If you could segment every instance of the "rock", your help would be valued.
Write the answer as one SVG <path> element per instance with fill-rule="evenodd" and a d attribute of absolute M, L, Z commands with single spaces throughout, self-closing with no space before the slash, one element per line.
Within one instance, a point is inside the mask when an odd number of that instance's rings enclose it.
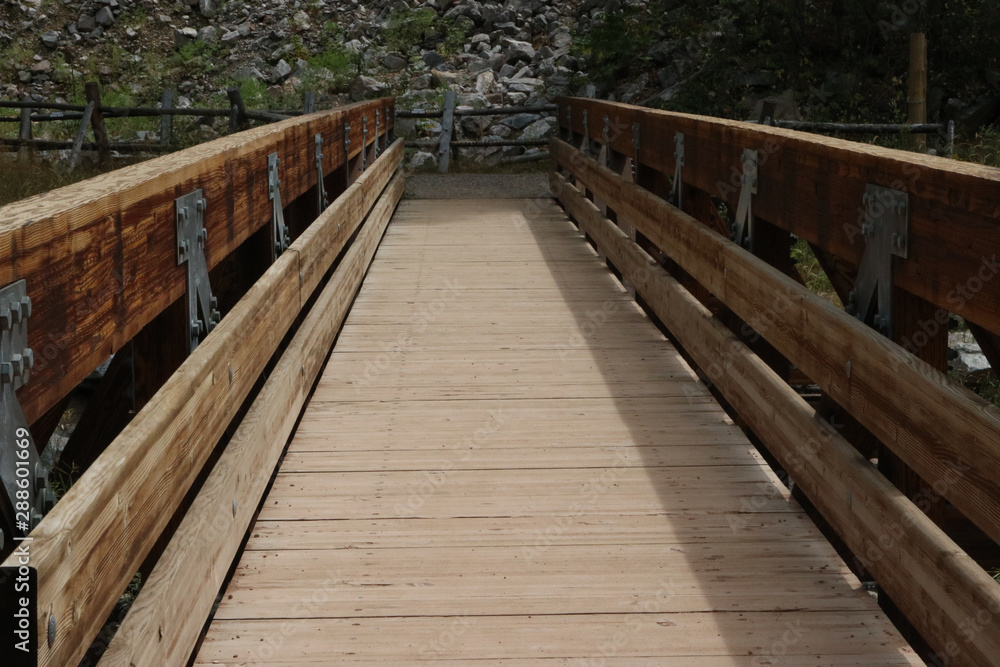
<path fill-rule="evenodd" d="M 227 32 L 222 35 L 221 40 L 224 43 L 230 43 L 235 41 L 240 38 L 240 34 L 237 30 L 233 30 Z"/>
<path fill-rule="evenodd" d="M 427 66 L 431 68 L 434 68 L 444 63 L 445 59 L 439 54 L 433 51 L 428 51 L 423 54 L 422 59 Z"/>
<path fill-rule="evenodd" d="M 243 23 L 237 26 L 237 31 L 241 37 L 248 37 L 252 32 L 252 26 L 248 23 Z"/>
<path fill-rule="evenodd" d="M 300 10 L 295 13 L 292 18 L 292 23 L 297 31 L 307 31 L 311 29 L 311 25 L 308 14 Z"/>
<path fill-rule="evenodd" d="M 556 49 L 562 49 L 571 46 L 573 42 L 572 36 L 567 33 L 557 33 L 552 40 L 552 46 Z"/>
<path fill-rule="evenodd" d="M 759 119 L 764 107 L 765 102 L 774 102 L 775 106 L 773 120 L 801 120 L 801 116 L 798 104 L 795 99 L 793 91 L 787 90 L 779 96 L 766 98 L 758 101 L 754 108 L 753 112 L 752 119 Z"/>
<path fill-rule="evenodd" d="M 407 60 L 398 54 L 390 53 L 382 61 L 383 66 L 390 70 L 396 71 L 404 69 L 407 65 Z"/>
<path fill-rule="evenodd" d="M 447 86 L 451 84 L 456 84 L 461 80 L 461 75 L 456 72 L 447 72 L 439 70 L 433 70 L 431 73 L 433 83 L 435 87 Z"/>
<path fill-rule="evenodd" d="M 48 73 L 51 69 L 51 64 L 49 60 L 44 59 L 40 61 L 35 63 L 31 67 L 31 72 L 38 74 L 39 73 Z"/>
<path fill-rule="evenodd" d="M 530 43 L 508 38 L 504 38 L 501 42 L 506 51 L 507 62 L 511 63 L 521 60 L 529 62 L 534 58 L 536 52 Z"/>
<path fill-rule="evenodd" d="M 991 367 L 972 333 L 967 331 L 949 333 L 949 347 L 954 352 L 948 356 L 953 357 L 950 361 L 949 366 L 960 374 L 965 382 L 975 384 L 984 380 L 989 376 Z"/>
<path fill-rule="evenodd" d="M 175 29 L 174 34 L 175 48 L 179 49 L 192 42 L 198 37 L 198 31 L 190 27 L 186 27 L 181 29 Z"/>
<path fill-rule="evenodd" d="M 207 26 L 199 29 L 197 39 L 208 44 L 213 44 L 217 42 L 219 38 L 217 28 L 213 26 Z"/>
<path fill-rule="evenodd" d="M 520 130 L 538 121 L 541 117 L 539 114 L 521 113 L 504 119 L 500 122 L 506 126 L 515 130 Z"/>
<path fill-rule="evenodd" d="M 463 136 L 470 139 L 478 139 L 482 137 L 485 119 L 483 117 L 471 116 L 463 116 L 460 122 L 460 128 Z"/>
<path fill-rule="evenodd" d="M 427 90 L 432 85 L 432 76 L 429 74 L 423 74 L 412 79 L 409 86 L 410 90 L 417 91 Z"/>
<path fill-rule="evenodd" d="M 489 35 L 480 33 L 473 36 L 470 42 L 471 46 L 475 47 L 482 43 L 489 44 L 491 40 L 490 39 Z"/>
<path fill-rule="evenodd" d="M 97 23 L 94 17 L 88 14 L 82 14 L 79 18 L 76 24 L 78 32 L 85 33 L 93 31 L 97 27 Z"/>
<path fill-rule="evenodd" d="M 371 77 L 362 75 L 356 78 L 350 86 L 349 91 L 351 98 L 355 101 L 359 101 L 379 97 L 389 89 L 388 85 Z"/>
<path fill-rule="evenodd" d="M 199 0 L 199 11 L 201 15 L 207 18 L 212 18 L 216 16 L 217 10 L 215 0 Z"/>
<path fill-rule="evenodd" d="M 415 170 L 429 170 L 437 168 L 437 157 L 431 153 L 422 151 L 418 151 L 412 156 L 410 164 L 411 168 Z"/>
<path fill-rule="evenodd" d="M 48 48 L 53 49 L 57 47 L 59 43 L 59 33 L 51 30 L 43 33 L 40 38 L 43 45 Z"/>
<path fill-rule="evenodd" d="M 490 128 L 489 133 L 490 135 L 502 138 L 507 138 L 512 134 L 513 130 L 507 125 L 500 124 L 494 126 Z"/>
<path fill-rule="evenodd" d="M 292 67 L 282 58 L 275 66 L 272 81 L 282 81 L 287 78 L 292 74 Z"/>
<path fill-rule="evenodd" d="M 552 125 L 547 119 L 541 119 L 524 128 L 520 138 L 527 141 L 534 141 L 544 139 L 548 137 L 551 131 Z"/>
<path fill-rule="evenodd" d="M 263 74 L 256 68 L 248 65 L 239 68 L 234 71 L 233 74 L 234 79 L 238 81 L 243 80 L 254 80 L 263 81 L 265 78 Z"/>
<path fill-rule="evenodd" d="M 477 92 L 484 95 L 494 91 L 496 84 L 496 77 L 492 70 L 481 72 L 477 77 L 475 87 Z"/>
<path fill-rule="evenodd" d="M 95 20 L 97 24 L 103 27 L 110 27 L 114 22 L 114 16 L 110 7 L 106 6 L 100 9 L 95 16 Z"/>

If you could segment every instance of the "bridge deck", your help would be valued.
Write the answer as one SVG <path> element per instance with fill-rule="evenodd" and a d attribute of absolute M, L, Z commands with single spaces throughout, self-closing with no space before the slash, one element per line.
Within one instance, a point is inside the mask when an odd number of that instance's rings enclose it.
<path fill-rule="evenodd" d="M 198 664 L 340 664 L 348 662 L 407 664 L 422 661 L 640 665 L 665 663 L 701 666 L 766 664 L 825 665 L 915 664 L 919 662 L 856 579 L 665 338 L 631 300 L 554 203 L 511 200 L 404 201 L 391 225 L 263 508 L 196 660 Z"/>

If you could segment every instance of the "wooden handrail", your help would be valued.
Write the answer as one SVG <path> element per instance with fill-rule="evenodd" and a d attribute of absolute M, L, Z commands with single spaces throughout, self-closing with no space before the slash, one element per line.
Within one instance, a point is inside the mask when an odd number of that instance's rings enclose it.
<path fill-rule="evenodd" d="M 178 507 L 273 354 L 353 232 L 376 203 L 402 157 L 402 144 L 397 141 L 338 198 L 315 230 L 308 229 L 269 269 L 30 534 L 31 566 L 38 570 L 38 626 L 40 638 L 39 665 L 64 665 L 78 662 L 120 595 Z M 247 236 L 255 217 L 269 222 L 271 208 L 267 204 L 267 154 L 273 151 L 289 158 L 282 176 L 284 196 L 300 196 L 317 180 L 313 158 L 315 132 L 331 137 L 324 147 L 324 166 L 348 168 L 346 160 L 370 148 L 376 139 L 373 122 L 364 147 L 361 121 L 350 125 L 351 151 L 343 154 L 344 123 L 392 106 L 389 99 L 241 134 L 244 144 L 223 140 L 177 153 L 174 165 L 152 160 L 168 173 L 156 175 L 150 168 L 124 170 L 103 178 L 124 187 L 119 193 L 99 179 L 34 198 L 35 209 L 45 212 L 46 230 L 58 219 L 85 226 L 99 215 L 113 215 L 114 206 L 145 212 L 142 227 L 155 238 L 173 239 L 173 214 L 150 215 L 151 210 L 173 206 L 174 195 L 202 186 L 210 201 L 232 202 L 211 220 L 223 242 L 209 253 L 217 262 L 234 237 Z M 76 215 L 66 209 L 67 190 L 79 205 Z M 143 267 L 145 280 L 157 274 L 157 267 Z M 173 276 L 164 270 L 165 285 L 155 286 L 166 292 Z M 246 190 L 232 187 L 242 179 L 248 184 Z M 18 231 L 0 224 L 0 234 Z M 50 618 L 56 632 L 48 633 Z"/>
<path fill-rule="evenodd" d="M 185 293 L 185 268 L 177 265 L 173 222 L 175 198 L 201 187 L 208 202 L 204 218 L 209 240 L 205 251 L 209 270 L 214 267 L 272 218 L 267 179 L 267 155 L 276 151 L 281 161 L 282 198 L 292 202 L 316 184 L 313 136 L 323 136 L 324 173 L 332 172 L 362 152 L 362 119 L 368 117 L 369 144 L 375 140 L 375 111 L 381 112 L 380 136 L 392 130 L 394 101 L 387 98 L 293 119 L 243 132 L 30 198 L 0 208 L 0 285 L 24 278 L 35 307 L 29 325 L 29 346 L 37 351 L 31 381 L 17 392 L 28 422 L 33 423 L 166 308 Z M 344 123 L 350 126 L 350 155 L 344 156 Z"/>
<path fill-rule="evenodd" d="M 1000 625 L 992 621 L 1000 612 L 1000 586 L 830 425 L 698 300 L 559 174 L 552 174 L 551 189 L 569 213 L 636 290 L 749 425 L 873 575 L 949 665 L 995 665 L 1000 655 Z M 583 160 L 559 162 L 576 175 Z M 745 254 L 748 262 L 761 262 L 733 244 L 732 252 Z M 691 254 L 682 265 L 691 267 L 698 261 Z M 772 284 L 785 277 L 770 275 L 767 281 Z M 660 219 L 657 225 L 670 226 L 674 221 Z M 621 207 L 622 200 L 615 198 L 608 203 Z"/>

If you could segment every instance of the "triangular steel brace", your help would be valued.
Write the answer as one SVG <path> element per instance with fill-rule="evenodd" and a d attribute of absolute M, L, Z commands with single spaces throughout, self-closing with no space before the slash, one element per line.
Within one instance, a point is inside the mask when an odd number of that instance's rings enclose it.
<path fill-rule="evenodd" d="M 758 152 L 753 149 L 744 149 L 742 162 L 743 170 L 741 179 L 742 185 L 734 225 L 732 240 L 752 252 L 754 235 L 753 230 L 752 196 L 758 193 Z"/>
<path fill-rule="evenodd" d="M 675 169 L 672 181 L 671 197 L 671 203 L 678 208 L 683 208 L 683 169 L 685 165 L 685 136 L 683 132 L 676 132 L 674 140 L 675 146 L 674 156 L 675 158 Z"/>
<path fill-rule="evenodd" d="M 373 144 L 373 159 L 377 160 L 380 154 L 379 145 L 381 115 L 380 110 L 376 110 L 375 115 L 375 140 Z"/>
<path fill-rule="evenodd" d="M 14 536 L 5 536 L 0 530 L 0 545 L 8 538 L 25 537 L 55 503 L 55 494 L 48 487 L 48 472 L 42 464 L 22 409 L 16 396 L 16 390 L 28 382 L 34 359 L 33 351 L 27 347 L 27 320 L 31 316 L 32 304 L 28 296 L 25 279 L 0 288 L 0 428 L 3 435 L 0 441 L 0 479 L 14 519 Z"/>
<path fill-rule="evenodd" d="M 323 166 L 323 141 L 321 132 L 315 135 L 315 162 L 317 174 L 317 198 L 318 212 L 321 213 L 326 210 L 329 204 L 324 182 L 325 176 Z"/>
<path fill-rule="evenodd" d="M 175 200 L 177 245 L 177 266 L 186 265 L 186 297 L 188 308 L 188 326 L 189 352 L 193 353 L 202 339 L 212 331 L 221 319 L 217 307 L 217 299 L 212 296 L 205 250 L 207 242 L 207 231 L 204 224 L 204 215 L 207 203 L 203 196 L 203 190 L 199 189 Z"/>
<path fill-rule="evenodd" d="M 583 109 L 583 126 L 584 132 L 581 146 L 581 150 L 587 155 L 591 155 L 591 150 L 589 134 L 589 126 L 588 109 Z"/>
<path fill-rule="evenodd" d="M 283 206 L 280 191 L 280 178 L 279 174 L 280 160 L 276 152 L 268 155 L 268 174 L 269 198 L 272 202 L 272 263 L 291 245 L 289 230 L 283 219 Z"/>
<path fill-rule="evenodd" d="M 851 292 L 846 308 L 848 312 L 889 338 L 893 338 L 893 256 L 908 259 L 909 194 L 881 186 L 868 185 L 863 199 L 865 214 L 862 230 L 866 243 L 854 288 Z"/>
<path fill-rule="evenodd" d="M 610 130 L 610 119 L 608 115 L 603 116 L 602 144 L 598 156 L 598 162 L 601 166 L 608 167 L 611 161 Z"/>

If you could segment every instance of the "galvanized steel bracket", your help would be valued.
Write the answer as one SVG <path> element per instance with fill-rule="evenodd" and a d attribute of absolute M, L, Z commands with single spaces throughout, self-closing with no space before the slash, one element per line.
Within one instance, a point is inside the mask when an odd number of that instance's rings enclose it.
<path fill-rule="evenodd" d="M 567 143 L 572 143 L 573 136 L 572 121 L 572 106 L 568 104 L 566 108 L 567 126 L 567 140 L 566 138 Z"/>
<path fill-rule="evenodd" d="M 272 203 L 272 261 L 276 260 L 279 255 L 291 245 L 289 230 L 283 219 L 283 206 L 280 193 L 280 178 L 279 174 L 280 160 L 276 152 L 269 155 L 268 160 L 268 174 L 269 198 Z"/>
<path fill-rule="evenodd" d="M 863 199 L 865 214 L 862 231 L 867 244 L 858 270 L 858 277 L 846 308 L 848 312 L 886 336 L 893 338 L 893 256 L 908 259 L 909 210 L 909 197 L 907 193 L 880 186 L 868 185 Z"/>
<path fill-rule="evenodd" d="M 380 110 L 376 110 L 375 115 L 375 139 L 373 145 L 373 160 L 377 160 L 380 154 L 379 146 L 380 134 L 381 113 Z"/>
<path fill-rule="evenodd" d="M 678 208 L 682 208 L 683 204 L 683 169 L 685 165 L 685 136 L 683 132 L 676 132 L 674 140 L 675 146 L 674 156 L 675 158 L 675 169 L 672 181 L 671 198 L 671 202 Z"/>
<path fill-rule="evenodd" d="M 329 206 L 328 197 L 325 188 L 325 176 L 323 166 L 323 141 L 321 133 L 317 133 L 314 140 L 315 144 L 315 163 L 317 174 L 317 198 L 318 212 L 321 213 Z"/>
<path fill-rule="evenodd" d="M 350 138 L 350 124 L 345 123 L 343 127 L 344 135 L 343 143 L 345 170 L 345 187 L 350 187 L 351 183 L 350 154 L 351 139 Z"/>
<path fill-rule="evenodd" d="M 758 152 L 753 149 L 745 149 L 743 155 L 743 170 L 741 179 L 742 183 L 736 215 L 732 240 L 752 252 L 753 248 L 753 227 L 752 196 L 758 193 Z"/>
<path fill-rule="evenodd" d="M 55 495 L 47 486 L 48 473 L 42 465 L 22 409 L 14 392 L 29 381 L 34 359 L 33 351 L 27 346 L 27 321 L 31 314 L 32 305 L 23 279 L 0 289 L 0 432 L 2 436 L 0 451 L 0 478 L 14 517 L 14 537 L 27 535 L 55 502 Z"/>
<path fill-rule="evenodd" d="M 591 155 L 591 148 L 589 134 L 589 126 L 588 109 L 583 109 L 583 120 L 584 132 L 581 146 L 581 150 L 587 155 Z"/>
<path fill-rule="evenodd" d="M 194 352 L 201 340 L 212 331 L 221 319 L 217 306 L 217 300 L 211 293 L 205 249 L 207 242 L 207 231 L 204 225 L 204 215 L 207 203 L 200 189 L 176 199 L 177 266 L 186 265 L 186 296 L 188 307 L 188 321 L 189 351 Z"/>

